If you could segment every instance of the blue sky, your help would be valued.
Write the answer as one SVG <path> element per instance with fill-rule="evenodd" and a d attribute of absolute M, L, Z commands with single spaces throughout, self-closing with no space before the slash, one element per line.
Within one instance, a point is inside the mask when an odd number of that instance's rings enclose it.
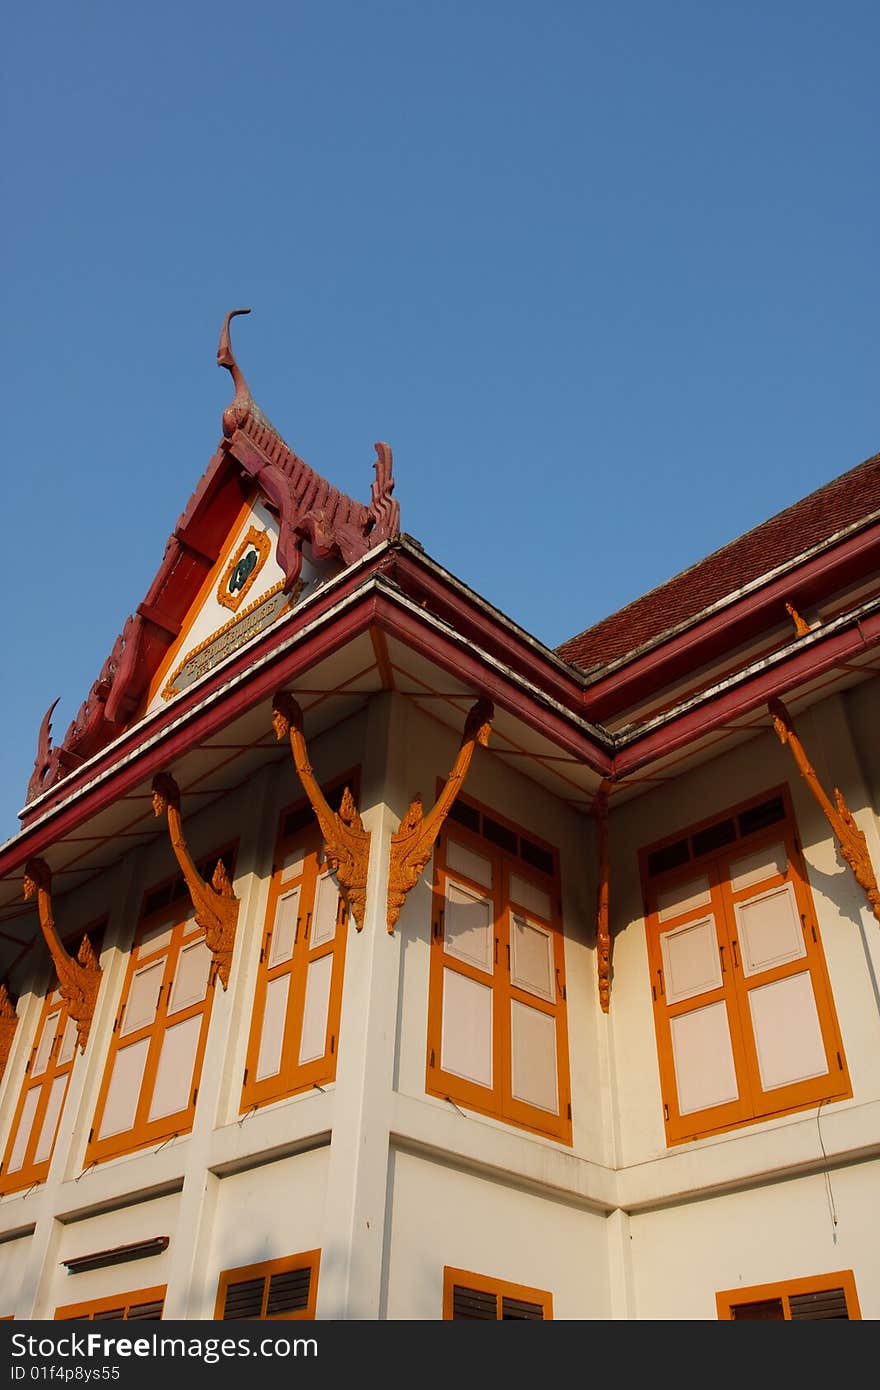
<path fill-rule="evenodd" d="M 60 738 L 160 563 L 165 542 L 218 441 L 230 380 L 213 359 L 225 310 L 249 304 L 252 316 L 234 321 L 235 348 L 259 404 L 298 453 L 339 487 L 367 500 L 375 439 L 392 443 L 403 526 L 446 566 L 549 645 L 555 645 L 880 449 L 877 301 L 879 7 L 868 0 L 571 3 L 567 0 L 303 0 L 132 5 L 46 2 L 11 8 L 4 21 L 3 316 L 5 574 L 0 839 L 16 831 L 43 711 L 60 695 L 53 728 Z"/>

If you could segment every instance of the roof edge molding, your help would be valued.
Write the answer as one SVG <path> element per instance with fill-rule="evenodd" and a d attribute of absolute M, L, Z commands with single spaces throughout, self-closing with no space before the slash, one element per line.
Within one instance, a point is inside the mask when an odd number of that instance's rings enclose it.
<path fill-rule="evenodd" d="M 376 455 L 370 501 L 362 504 L 331 485 L 294 453 L 256 404 L 232 349 L 229 321 L 251 309 L 235 309 L 225 316 L 217 351 L 217 363 L 232 374 L 235 395 L 222 414 L 223 437 L 167 543 L 162 563 L 146 596 L 126 622 L 98 676 L 59 745 L 52 742 L 51 721 L 57 698 L 41 720 L 33 769 L 20 819 L 28 819 L 28 805 L 120 735 L 137 717 L 151 680 L 171 645 L 177 639 L 189 609 L 220 553 L 229 529 L 254 485 L 280 519 L 277 558 L 283 571 L 285 592 L 294 589 L 302 567 L 304 543 L 308 543 L 316 560 L 337 557 L 347 567 L 400 532 L 400 507 L 394 496 L 392 449 L 384 441 L 374 444 Z"/>

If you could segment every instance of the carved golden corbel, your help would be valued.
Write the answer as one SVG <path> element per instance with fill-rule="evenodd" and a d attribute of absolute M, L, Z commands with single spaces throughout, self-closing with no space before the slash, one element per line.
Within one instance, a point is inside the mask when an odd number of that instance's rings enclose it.
<path fill-rule="evenodd" d="M 2 1080 L 14 1037 L 18 1021 L 16 1010 L 5 983 L 0 983 L 0 1080 Z"/>
<path fill-rule="evenodd" d="M 603 1012 L 608 1013 L 610 1005 L 610 978 L 611 944 L 609 917 L 609 889 L 610 883 L 608 813 L 608 805 L 611 783 L 603 778 L 597 791 L 591 811 L 596 818 L 598 835 L 597 950 L 598 982 L 600 1004 Z"/>
<path fill-rule="evenodd" d="M 472 707 L 468 714 L 459 751 L 452 769 L 434 806 L 427 815 L 423 814 L 420 795 L 414 798 L 391 841 L 388 893 L 387 930 L 392 933 L 407 894 L 417 881 L 429 858 L 446 817 L 464 782 L 477 744 L 487 747 L 495 711 L 490 700 L 481 697 Z"/>
<path fill-rule="evenodd" d="M 224 863 L 218 859 L 210 885 L 203 880 L 188 849 L 182 827 L 179 788 L 173 777 L 167 773 L 159 773 L 153 778 L 152 799 L 154 815 L 159 817 L 166 812 L 171 845 L 184 877 L 195 914 L 195 921 L 205 930 L 205 942 L 212 955 L 211 980 L 218 976 L 224 989 L 228 986 L 240 902 L 235 896 Z"/>
<path fill-rule="evenodd" d="M 865 893 L 874 916 L 880 923 L 880 893 L 864 834 L 859 828 L 839 788 L 834 789 L 835 804 L 831 802 L 824 791 L 795 730 L 790 715 L 780 699 L 773 698 L 767 703 L 775 730 L 782 743 L 790 748 L 799 770 L 826 817 L 837 840 L 840 851 Z"/>
<path fill-rule="evenodd" d="M 55 966 L 59 990 L 67 1005 L 69 1015 L 76 1022 L 78 1042 L 81 1051 L 85 1051 L 101 981 L 102 972 L 88 935 L 84 935 L 76 959 L 69 955 L 56 932 L 51 901 L 51 869 L 42 858 L 33 858 L 25 864 L 23 890 L 25 900 L 29 902 L 36 894 L 38 915 L 42 931 Z"/>
<path fill-rule="evenodd" d="M 310 764 L 304 735 L 302 710 L 290 691 L 279 690 L 273 698 L 273 727 L 278 741 L 289 737 L 295 767 L 320 829 L 328 863 L 337 880 L 343 898 L 354 919 L 357 931 L 362 930 L 365 918 L 367 877 L 370 845 L 370 832 L 365 830 L 349 787 L 345 788 L 338 813 L 333 811 L 326 800 Z"/>
<path fill-rule="evenodd" d="M 809 634 L 812 630 L 809 623 L 804 619 L 791 603 L 786 602 L 785 607 L 791 618 L 795 628 L 795 633 L 798 638 Z"/>

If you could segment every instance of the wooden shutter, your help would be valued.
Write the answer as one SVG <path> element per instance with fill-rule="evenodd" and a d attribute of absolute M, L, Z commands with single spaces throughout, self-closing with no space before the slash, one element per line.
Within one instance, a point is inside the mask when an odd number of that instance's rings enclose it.
<path fill-rule="evenodd" d="M 460 1285 L 455 1285 L 453 1291 L 453 1303 L 452 1320 L 497 1320 L 497 1294 L 473 1289 Z"/>

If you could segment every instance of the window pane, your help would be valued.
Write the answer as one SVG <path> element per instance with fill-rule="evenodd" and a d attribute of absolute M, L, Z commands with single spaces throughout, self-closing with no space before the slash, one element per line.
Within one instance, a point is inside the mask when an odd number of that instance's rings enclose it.
<path fill-rule="evenodd" d="M 339 889 L 330 874 L 321 874 L 317 881 L 309 947 L 314 948 L 332 940 L 335 935 L 339 908 Z"/>
<path fill-rule="evenodd" d="M 48 1015 L 43 1025 L 31 1070 L 31 1078 L 36 1078 L 44 1072 L 47 1066 L 60 1015 L 60 1009 Z"/>
<path fill-rule="evenodd" d="M 781 887 L 734 905 L 740 938 L 743 973 L 748 976 L 805 956 L 806 952 L 801 921 L 798 912 L 792 885 L 788 883 Z"/>
<path fill-rule="evenodd" d="M 99 1136 L 103 1138 L 128 1131 L 133 1126 L 139 1099 L 150 1039 L 147 1037 L 120 1049 L 116 1055 L 102 1119 Z"/>
<path fill-rule="evenodd" d="M 511 983 L 553 1003 L 555 998 L 551 933 L 514 914 L 511 921 Z"/>
<path fill-rule="evenodd" d="M 270 968 L 289 961 L 293 954 L 300 900 L 300 887 L 298 886 L 278 899 L 269 952 L 268 964 Z"/>
<path fill-rule="evenodd" d="M 783 843 L 775 843 L 746 856 L 733 860 L 729 867 L 731 885 L 734 891 L 739 891 L 773 876 L 786 874 L 788 864 L 786 850 Z"/>
<path fill-rule="evenodd" d="M 333 954 L 328 954 L 310 963 L 307 973 L 304 1011 L 299 1059 L 300 1064 L 315 1060 L 324 1056 L 327 1048 L 327 1026 L 333 962 Z"/>
<path fill-rule="evenodd" d="M 493 916 L 492 903 L 450 880 L 446 887 L 446 900 L 444 926 L 444 949 L 449 954 L 487 971 L 491 971 L 493 964 Z"/>
<path fill-rule="evenodd" d="M 726 1007 L 724 1001 L 671 1018 L 670 1023 L 679 1111 L 683 1115 L 736 1100 L 738 1093 Z"/>
<path fill-rule="evenodd" d="M 201 1015 L 196 1015 L 166 1029 L 163 1040 L 149 1115 L 151 1121 L 186 1110 L 190 1104 L 194 1066 L 202 1021 Z"/>
<path fill-rule="evenodd" d="M 710 890 L 708 877 L 702 874 L 657 893 L 657 900 L 659 920 L 664 921 L 704 905 L 708 905 L 710 900 Z"/>
<path fill-rule="evenodd" d="M 446 861 L 447 867 L 463 875 L 469 879 L 487 888 L 492 889 L 492 864 L 490 860 L 450 838 L 446 846 Z"/>
<path fill-rule="evenodd" d="M 514 1098 L 552 1113 L 558 1114 L 556 1059 L 556 1027 L 554 1017 L 512 999 L 511 1004 L 511 1033 L 512 1093 Z"/>
<path fill-rule="evenodd" d="M 133 975 L 123 1021 L 120 1031 L 120 1036 L 124 1036 L 143 1027 L 150 1025 L 154 1019 L 166 963 L 164 957 L 136 971 Z"/>
<path fill-rule="evenodd" d="M 509 896 L 511 901 L 542 918 L 549 921 L 552 916 L 552 905 L 549 893 L 525 879 L 512 873 L 509 878 Z"/>
<path fill-rule="evenodd" d="M 660 939 L 667 1004 L 673 1004 L 719 987 L 722 983 L 720 957 L 713 916 L 664 932 Z"/>
<path fill-rule="evenodd" d="M 77 1027 L 74 1019 L 68 1018 L 66 1022 L 57 1060 L 59 1066 L 64 1065 L 72 1059 L 77 1045 Z"/>
<path fill-rule="evenodd" d="M 10 1173 L 17 1171 L 22 1167 L 24 1156 L 30 1136 L 37 1104 L 41 1093 L 41 1087 L 35 1086 L 27 1094 L 22 1110 L 14 1145 L 6 1171 Z"/>
<path fill-rule="evenodd" d="M 765 1091 L 828 1073 L 828 1065 L 810 975 L 804 972 L 749 991 L 749 1000 L 762 1087 Z"/>
<path fill-rule="evenodd" d="M 49 1097 L 33 1159 L 35 1163 L 43 1162 L 49 1158 L 53 1147 L 69 1078 L 69 1072 L 54 1076 Z"/>
<path fill-rule="evenodd" d="M 256 1079 L 261 1080 L 277 1074 L 280 1069 L 287 1009 L 287 1004 L 291 977 L 288 972 L 270 981 L 267 984 L 260 1040 L 260 1047 L 256 1071 Z"/>
<path fill-rule="evenodd" d="M 447 968 L 443 972 L 441 1068 L 486 1087 L 492 1087 L 492 989 Z"/>
<path fill-rule="evenodd" d="M 212 953 L 203 939 L 181 948 L 168 1006 L 169 1015 L 199 1002 L 205 998 L 212 961 Z"/>

